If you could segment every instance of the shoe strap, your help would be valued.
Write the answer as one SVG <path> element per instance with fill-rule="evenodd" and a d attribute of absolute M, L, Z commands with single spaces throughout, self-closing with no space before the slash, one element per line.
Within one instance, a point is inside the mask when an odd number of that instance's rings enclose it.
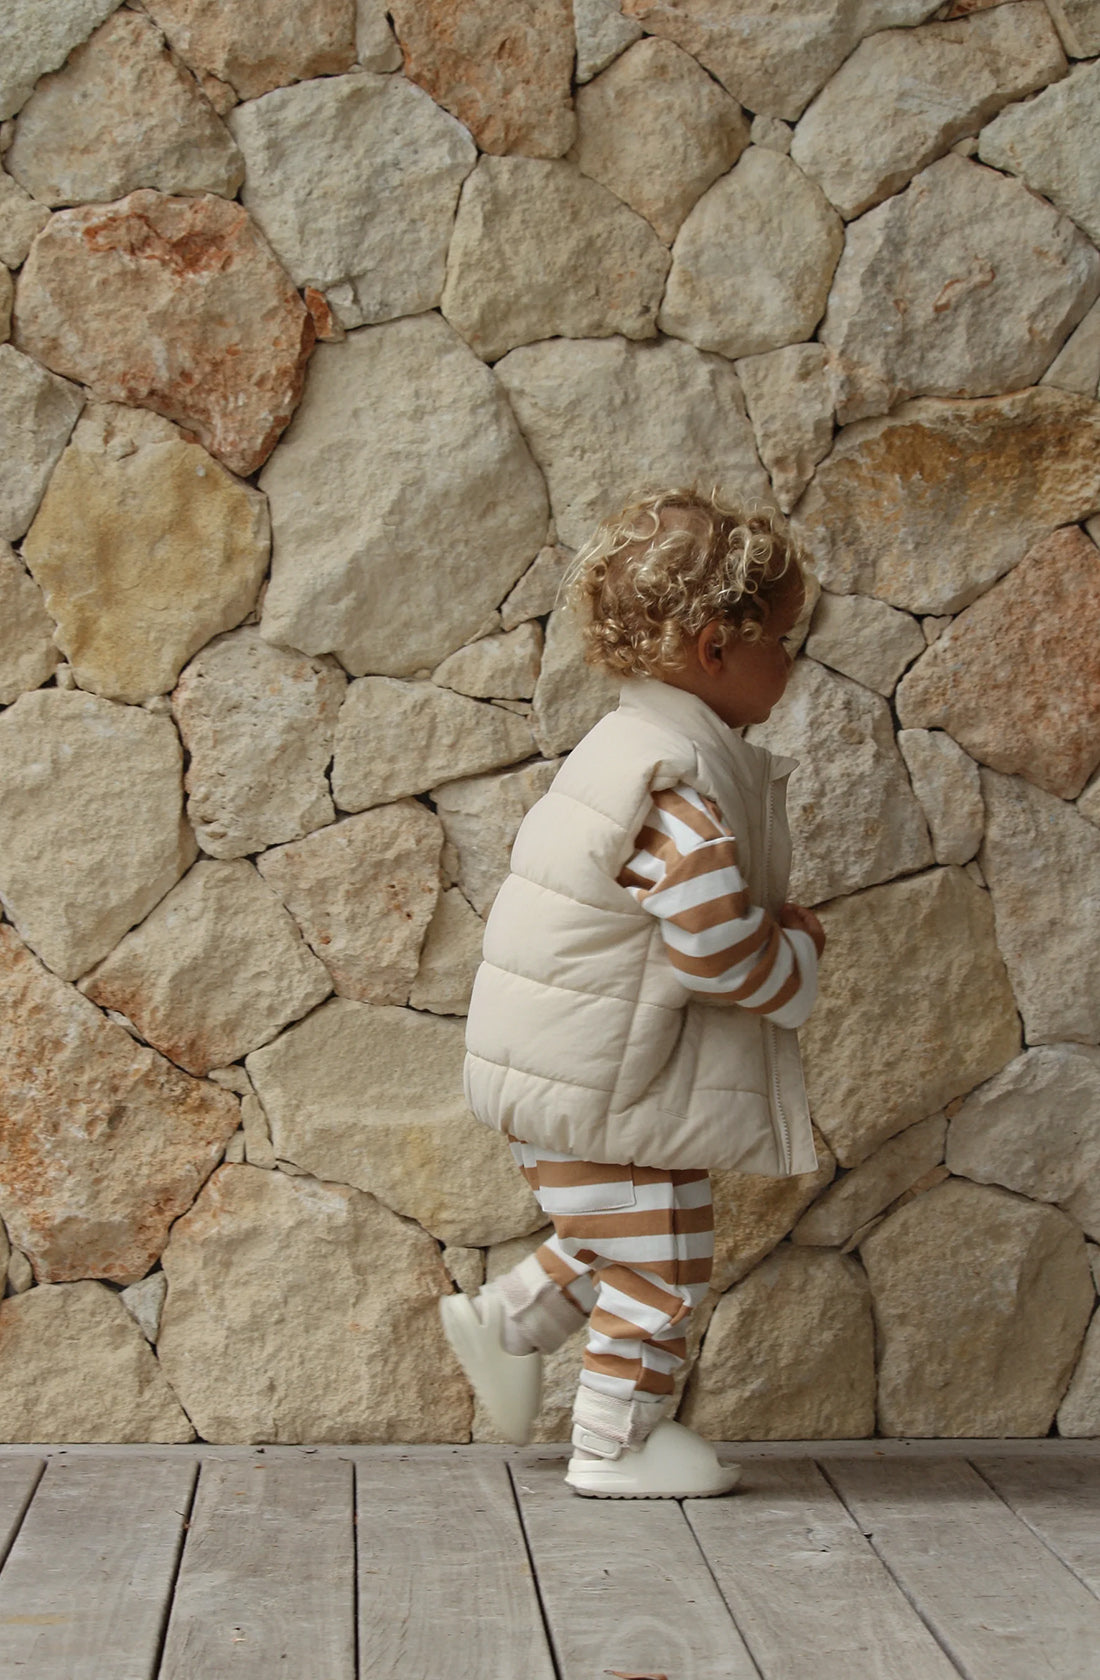
<path fill-rule="evenodd" d="M 622 1455 L 623 1444 L 589 1430 L 576 1423 L 572 1431 L 572 1445 L 576 1448 L 586 1451 L 606 1460 L 616 1460 Z"/>

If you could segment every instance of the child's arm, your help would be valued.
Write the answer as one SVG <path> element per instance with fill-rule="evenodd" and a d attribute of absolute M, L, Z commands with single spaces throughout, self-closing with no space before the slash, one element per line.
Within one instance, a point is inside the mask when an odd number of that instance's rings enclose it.
<path fill-rule="evenodd" d="M 636 839 L 637 848 L 618 878 L 646 910 L 660 918 L 667 954 L 685 986 L 716 1003 L 736 1004 L 785 1027 L 798 1027 L 807 1019 L 817 995 L 817 942 L 807 927 L 784 927 L 763 908 L 752 904 L 738 865 L 736 841 L 706 800 L 683 784 L 655 794 L 648 821 Z"/>

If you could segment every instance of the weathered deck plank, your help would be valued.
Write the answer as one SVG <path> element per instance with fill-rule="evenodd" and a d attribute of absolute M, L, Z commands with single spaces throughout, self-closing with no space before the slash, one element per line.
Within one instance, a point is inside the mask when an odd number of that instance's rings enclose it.
<path fill-rule="evenodd" d="M 926 1680 L 958 1680 L 958 1672 L 931 1635 L 815 1465 L 808 1460 L 747 1462 L 739 1492 L 730 1500 L 686 1501 L 684 1509 L 728 1605 L 765 1680 Z"/>
<path fill-rule="evenodd" d="M 259 1456 L 251 1461 L 206 1463 L 202 1467 L 160 1669 L 160 1680 L 305 1680 L 355 1680 L 353 1492 L 353 1464 L 338 1459 L 267 1462 Z"/>
<path fill-rule="evenodd" d="M 87 1460 L 51 1463 L 38 1486 L 0 1578 L 0 1680 L 152 1680 L 195 1473 L 194 1464 L 137 1458 L 128 1462 Z"/>
<path fill-rule="evenodd" d="M 968 1680 L 1100 1680 L 1100 1603 L 985 1484 L 975 1470 L 961 1460 L 912 1462 L 897 1460 L 830 1461 L 827 1474 L 884 1562 Z"/>
<path fill-rule="evenodd" d="M 678 1504 L 670 1501 L 606 1501 L 578 1497 L 563 1483 L 564 1460 L 532 1457 L 515 1462 L 513 1475 L 553 1641 L 561 1680 L 591 1680 L 609 1670 L 667 1674 L 675 1680 L 758 1680 L 758 1672 L 724 1604 Z"/>
<path fill-rule="evenodd" d="M 41 1459 L 6 1459 L 0 1456 L 0 1567 L 3 1566 L 36 1485 L 45 1467 L 45 1461 Z"/>
<path fill-rule="evenodd" d="M 360 1673 L 375 1680 L 546 1680 L 554 1677 L 534 1582 L 506 1466 L 502 1461 L 456 1462 L 431 1465 L 391 1460 L 383 1463 L 360 1462 L 357 1486 L 359 1585 Z"/>
<path fill-rule="evenodd" d="M 977 1469 L 1025 1523 L 1067 1564 L 1085 1585 L 1100 1598 L 1100 1460 L 984 1457 L 974 1461 Z"/>

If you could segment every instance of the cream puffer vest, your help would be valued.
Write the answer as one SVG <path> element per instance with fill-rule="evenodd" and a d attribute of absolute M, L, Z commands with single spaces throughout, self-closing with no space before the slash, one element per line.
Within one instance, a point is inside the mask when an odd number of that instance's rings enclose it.
<path fill-rule="evenodd" d="M 470 1109 L 485 1123 L 540 1146 L 590 1160 L 668 1167 L 722 1169 L 781 1176 L 813 1170 L 816 1160 L 796 1035 L 736 1006 L 706 1003 L 683 987 L 665 952 L 660 924 L 616 881 L 647 815 L 652 791 L 685 782 L 716 803 L 737 839 L 740 866 L 753 901 L 776 914 L 787 890 L 791 846 L 785 811 L 786 782 L 797 763 L 745 742 L 697 697 L 653 679 L 633 679 L 624 684 L 618 710 L 604 717 L 571 753 L 547 793 L 526 815 L 513 846 L 510 871 L 489 916 L 468 1019 L 465 1088 Z"/>

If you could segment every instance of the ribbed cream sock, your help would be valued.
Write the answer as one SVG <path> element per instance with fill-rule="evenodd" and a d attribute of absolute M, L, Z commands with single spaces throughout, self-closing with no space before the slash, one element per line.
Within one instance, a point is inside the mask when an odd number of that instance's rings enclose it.
<path fill-rule="evenodd" d="M 667 1397 L 636 1392 L 632 1400 L 604 1394 L 581 1383 L 573 1408 L 573 1428 L 572 1437 L 574 1456 L 581 1461 L 619 1458 L 623 1452 L 640 1448 L 664 1413 Z"/>
<path fill-rule="evenodd" d="M 526 1354 L 536 1350 L 545 1353 L 554 1352 L 577 1329 L 586 1322 L 586 1315 L 572 1303 L 532 1254 L 506 1274 L 484 1286 L 481 1293 L 496 1295 L 504 1306 L 502 1341 L 505 1351 L 514 1354 Z"/>

